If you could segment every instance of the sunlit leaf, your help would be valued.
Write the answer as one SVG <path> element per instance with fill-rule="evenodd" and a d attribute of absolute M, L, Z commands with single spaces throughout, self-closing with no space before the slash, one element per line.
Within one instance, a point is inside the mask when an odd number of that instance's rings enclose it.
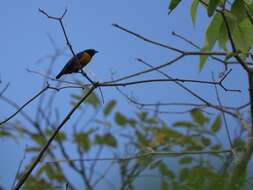
<path fill-rule="evenodd" d="M 74 142 L 80 145 L 80 146 L 84 151 L 88 151 L 90 148 L 90 143 L 89 136 L 88 134 L 83 132 L 78 132 L 80 133 L 76 133 L 74 136 Z"/>
<path fill-rule="evenodd" d="M 222 49 L 227 50 L 226 43 L 228 40 L 228 30 L 227 30 L 225 22 L 222 19 L 222 22 L 219 28 L 218 40 L 219 44 L 219 45 Z M 228 24 L 230 32 L 233 33 L 233 32 L 237 27 L 238 24 L 237 19 L 234 15 L 229 12 L 225 12 L 224 14 Z"/>
<path fill-rule="evenodd" d="M 252 46 L 253 42 L 253 26 L 249 20 L 248 19 L 244 19 L 234 30 L 233 32 L 233 36 L 236 47 L 244 53 L 247 53 Z"/>
<path fill-rule="evenodd" d="M 41 135 L 39 134 L 35 134 L 31 136 L 31 139 L 36 142 L 36 143 L 40 145 L 44 145 L 46 142 L 45 138 Z"/>
<path fill-rule="evenodd" d="M 215 14 L 215 15 L 210 23 L 207 28 L 205 35 L 205 42 L 204 47 L 200 50 L 203 51 L 208 51 L 212 50 L 213 46 L 214 46 L 216 41 L 217 41 L 220 34 L 220 27 L 222 22 L 222 18 L 220 14 Z M 203 67 L 205 62 L 206 62 L 207 56 L 203 55 L 200 56 L 199 70 L 201 71 Z"/>
<path fill-rule="evenodd" d="M 209 118 L 205 117 L 201 110 L 197 109 L 193 109 L 191 112 L 191 115 L 194 121 L 200 125 L 202 126 L 208 122 L 209 120 Z"/>
<path fill-rule="evenodd" d="M 155 133 L 155 139 L 158 144 L 164 144 L 166 141 L 165 136 L 166 138 L 166 133 L 165 135 L 162 131 L 156 130 Z"/>
<path fill-rule="evenodd" d="M 187 127 L 185 128 L 195 127 L 196 126 L 193 122 L 187 121 L 180 121 L 176 122 L 172 125 L 175 127 Z"/>
<path fill-rule="evenodd" d="M 11 137 L 15 139 L 16 139 L 14 135 L 10 132 L 6 130 L 2 129 L 1 131 L 0 129 L 0 138 L 5 137 Z"/>
<path fill-rule="evenodd" d="M 109 133 L 102 135 L 97 135 L 96 134 L 95 139 L 94 143 L 96 144 L 105 145 L 112 147 L 116 147 L 117 146 L 117 142 L 116 138 Z"/>
<path fill-rule="evenodd" d="M 208 6 L 208 16 L 211 17 L 214 13 L 216 9 L 219 4 L 220 0 L 210 0 Z"/>
<path fill-rule="evenodd" d="M 24 185 L 23 189 L 36 190 L 38 189 L 43 190 L 56 190 L 56 188 L 52 183 L 52 181 L 48 182 L 44 179 L 40 177 L 38 177 L 30 176 Z"/>
<path fill-rule="evenodd" d="M 191 7 L 191 16 L 193 24 L 195 25 L 196 20 L 197 10 L 199 2 L 199 0 L 193 0 Z"/>
<path fill-rule="evenodd" d="M 221 115 L 217 116 L 211 127 L 211 131 L 215 133 L 218 132 L 221 127 L 221 116 L 219 116 Z"/>

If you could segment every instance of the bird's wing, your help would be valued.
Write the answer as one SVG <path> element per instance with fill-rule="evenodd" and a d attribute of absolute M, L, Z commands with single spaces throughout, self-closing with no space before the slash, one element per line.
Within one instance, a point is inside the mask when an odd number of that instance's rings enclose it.
<path fill-rule="evenodd" d="M 76 58 L 77 57 L 79 60 L 82 56 L 82 53 L 84 52 L 79 52 L 77 55 L 76 53 L 76 57 L 74 57 L 73 57 L 69 60 L 61 71 L 62 75 L 63 74 L 69 73 L 76 72 L 80 69 L 80 65 L 79 67 L 77 60 L 76 62 Z"/>

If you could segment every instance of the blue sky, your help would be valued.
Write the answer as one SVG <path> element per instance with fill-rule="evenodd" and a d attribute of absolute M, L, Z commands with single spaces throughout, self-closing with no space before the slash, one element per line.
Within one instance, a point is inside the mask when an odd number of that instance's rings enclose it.
<path fill-rule="evenodd" d="M 0 45 L 1 52 L 0 75 L 2 82 L 0 89 L 7 83 L 11 84 L 4 94 L 21 105 L 40 89 L 42 78 L 25 70 L 29 68 L 43 73 L 48 66 L 48 62 L 36 63 L 38 59 L 55 52 L 47 37 L 49 33 L 59 48 L 67 47 L 59 23 L 48 19 L 38 11 L 39 8 L 43 9 L 51 15 L 56 16 L 62 14 L 65 8 L 69 10 L 63 21 L 75 52 L 90 48 L 96 48 L 99 52 L 87 68 L 97 80 L 102 81 L 110 80 L 112 71 L 116 73 L 115 78 L 145 69 L 145 66 L 137 62 L 135 58 L 141 58 L 154 65 L 162 64 L 175 57 L 175 53 L 144 42 L 111 26 L 112 23 L 116 23 L 154 40 L 187 50 L 192 50 L 190 46 L 172 36 L 170 32 L 175 31 L 201 45 L 203 43 L 205 27 L 208 22 L 206 14 L 201 9 L 195 28 L 192 24 L 189 12 L 190 5 L 189 1 L 183 3 L 179 8 L 168 17 L 167 13 L 168 1 L 161 1 L 129 0 L 123 1 L 113 0 L 101 1 L 72 0 L 14 1 L 1 1 L 0 22 L 1 26 Z M 146 102 L 167 101 L 171 102 L 180 101 L 196 101 L 193 97 L 188 95 L 181 89 L 172 84 L 150 84 L 136 87 L 124 88 L 125 92 L 132 93 L 142 101 Z M 16 143 L 0 139 L 0 183 L 9 188 L 19 162 L 22 157 L 25 142 Z M 189 57 L 163 70 L 171 75 L 180 78 L 211 80 L 211 71 L 222 72 L 223 66 L 209 61 L 201 73 L 197 73 L 198 58 Z M 243 89 L 245 93 L 235 94 L 227 93 L 220 91 L 223 96 L 222 100 L 224 104 L 240 105 L 246 102 L 248 98 L 246 87 L 247 80 L 238 66 L 234 66 L 231 74 L 225 82 L 228 87 Z M 137 109 L 129 105 L 126 100 L 113 89 L 104 89 L 105 101 L 115 98 L 121 100 L 118 109 L 131 112 Z M 191 84 L 189 86 L 211 101 L 215 101 L 213 87 Z M 77 91 L 60 92 L 56 102 L 62 110 L 62 117 L 69 109 L 71 105 L 61 103 L 69 99 L 69 94 Z M 67 48 L 65 54 L 56 61 L 53 71 L 55 76 L 71 55 Z M 1 120 L 14 111 L 14 110 L 0 100 L 0 116 Z M 35 108 L 36 101 L 26 109 L 30 112 Z M 175 120 L 180 116 L 168 116 L 168 121 Z M 156 74 L 148 74 L 144 78 L 160 76 Z M 66 79 L 72 78 L 66 75 Z"/>

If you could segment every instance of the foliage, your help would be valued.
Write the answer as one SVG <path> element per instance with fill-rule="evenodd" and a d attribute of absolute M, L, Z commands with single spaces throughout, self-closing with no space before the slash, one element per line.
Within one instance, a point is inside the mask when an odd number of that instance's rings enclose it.
<path fill-rule="evenodd" d="M 226 189 L 231 183 L 231 160 L 235 159 L 232 153 L 221 154 L 226 147 L 220 139 L 220 134 L 225 131 L 222 114 L 217 112 L 210 114 L 206 113 L 202 107 L 196 106 L 189 111 L 189 118 L 168 122 L 166 118 L 154 112 L 141 109 L 134 114 L 124 113 L 118 107 L 120 103 L 113 99 L 102 104 L 97 94 L 93 92 L 80 107 L 80 116 L 74 118 L 75 122 L 70 124 L 68 132 L 63 130 L 58 133 L 53 144 L 48 150 L 44 160 L 53 162 L 49 163 L 42 162 L 26 183 L 24 189 L 62 189 L 68 181 L 69 170 L 71 170 L 82 179 L 85 186 L 89 189 L 95 189 L 98 182 L 105 177 L 108 172 L 95 178 L 95 169 L 104 150 L 110 153 L 110 157 L 104 160 L 111 162 L 121 179 L 120 189 L 134 189 L 135 182 L 141 174 L 150 173 L 158 174 L 161 189 Z M 250 51 L 253 43 L 253 26 L 252 22 L 253 8 L 253 3 L 249 1 L 233 0 L 224 7 L 224 0 L 192 0 L 190 12 L 193 24 L 197 23 L 197 13 L 200 6 L 205 9 L 210 20 L 205 33 L 205 41 L 201 49 L 202 52 L 209 52 L 218 49 L 226 53 L 223 58 L 224 62 L 238 57 L 243 60 L 250 60 L 252 56 Z M 30 122 L 18 121 L 11 123 L 12 128 L 0 127 L 0 138 L 6 138 L 17 139 L 27 137 L 31 142 L 26 149 L 26 154 L 33 158 L 41 149 L 60 121 L 58 114 L 52 114 L 54 107 L 48 107 L 55 97 L 51 94 L 46 97 L 41 108 L 37 110 L 39 117 L 30 116 Z M 235 150 L 243 151 L 245 147 L 244 135 L 248 129 L 241 127 L 239 135 L 232 139 L 232 145 Z M 244 188 L 249 176 L 244 172 L 239 181 L 235 181 L 232 189 L 240 189 Z M 85 87 L 80 93 L 71 94 L 71 106 L 80 100 L 87 89 Z M 170 0 L 169 5 L 169 13 L 173 12 L 184 1 L 178 0 Z M 207 55 L 200 55 L 199 71 L 204 68 L 207 59 Z M 64 159 L 67 169 L 62 166 L 58 159 L 59 155 Z M 228 31 L 228 26 L 236 49 L 231 48 L 231 41 Z M 94 159 L 90 163 L 86 163 L 83 159 Z M 95 113 L 89 118 L 85 117 L 87 113 Z M 26 127 L 27 123 L 31 125 L 31 129 Z M 79 161 L 71 161 L 77 157 Z M 65 148 L 71 146 L 71 150 Z M 123 155 L 118 152 L 123 151 Z"/>

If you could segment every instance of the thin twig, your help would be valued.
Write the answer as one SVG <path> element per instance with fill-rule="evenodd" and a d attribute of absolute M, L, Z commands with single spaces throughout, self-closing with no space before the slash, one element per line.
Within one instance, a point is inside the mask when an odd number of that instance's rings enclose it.
<path fill-rule="evenodd" d="M 179 53 L 184 56 L 199 55 L 212 55 L 225 56 L 228 54 L 225 52 L 207 52 L 199 51 L 201 52 L 191 51 L 184 51 L 177 48 L 172 47 L 168 45 L 157 42 L 147 38 L 141 35 L 127 29 L 126 28 L 114 23 L 114 24 L 111 25 L 113 26 L 132 35 L 146 42 L 162 47 L 176 52 Z"/>
<path fill-rule="evenodd" d="M 227 122 L 226 117 L 224 112 L 221 112 L 224 122 L 227 136 L 229 141 L 230 147 L 232 150 L 233 146 L 231 138 L 229 131 Z M 216 96 L 218 103 L 221 108 L 223 108 L 223 106 L 221 102 L 221 100 L 219 96 L 218 90 L 216 85 L 214 85 L 215 89 Z M 213 72 L 212 74 L 212 78 L 214 82 L 215 81 Z"/>
<path fill-rule="evenodd" d="M 12 185 L 11 189 L 13 189 L 15 185 L 17 179 L 20 173 L 21 168 L 26 157 L 26 151 L 27 147 L 25 145 L 25 148 L 23 156 L 19 163 L 19 165 L 14 179 Z"/>
<path fill-rule="evenodd" d="M 159 152 L 153 151 L 155 152 L 149 152 L 142 154 L 136 154 L 131 156 L 119 157 L 113 157 L 95 158 L 77 159 L 63 160 L 47 161 L 46 164 L 51 164 L 55 162 L 61 163 L 66 162 L 85 162 L 104 161 L 126 161 L 138 159 L 145 159 L 149 157 L 157 157 L 178 156 L 191 155 L 210 154 L 225 154 L 230 153 L 233 151 L 230 149 L 225 149 L 227 150 L 213 151 L 191 151 L 177 152 L 163 151 Z"/>
<path fill-rule="evenodd" d="M 221 107 L 215 105 L 201 97 L 197 94 L 179 82 L 177 81 L 175 81 L 175 85 L 176 84 L 185 90 L 192 95 L 198 99 L 202 102 L 206 104 L 209 107 L 211 107 L 217 110 L 225 112 L 236 118 L 238 118 L 237 114 L 236 114 L 233 112 L 227 110 L 223 108 L 219 108 Z M 169 79 L 173 78 L 172 77 L 162 71 L 158 69 L 155 70 L 164 76 Z M 145 65 L 151 68 L 155 68 L 152 65 L 146 62 L 145 62 L 142 60 Z"/>
<path fill-rule="evenodd" d="M 18 109 L 12 114 L 4 120 L 0 122 L 0 126 L 1 125 L 5 123 L 11 119 L 16 115 L 23 109 L 33 101 L 47 90 L 48 90 L 50 86 L 49 85 L 48 83 L 45 88 L 44 88 L 35 95 L 29 100 Z"/>
<path fill-rule="evenodd" d="M 0 93 L 0 97 L 5 93 L 9 86 L 9 83 L 7 83 Z"/>

